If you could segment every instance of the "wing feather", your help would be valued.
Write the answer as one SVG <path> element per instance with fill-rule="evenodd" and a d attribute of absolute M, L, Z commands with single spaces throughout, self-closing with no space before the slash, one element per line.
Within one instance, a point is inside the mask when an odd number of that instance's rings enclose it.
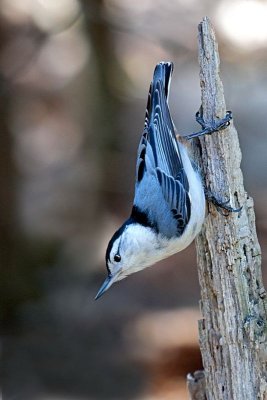
<path fill-rule="evenodd" d="M 138 201 L 145 195 L 142 190 L 147 192 L 147 188 L 144 188 L 141 183 L 145 174 L 150 174 L 156 176 L 160 185 L 163 196 L 173 216 L 177 221 L 177 235 L 182 234 L 183 231 L 190 218 L 190 208 L 189 185 L 175 133 L 175 128 L 170 113 L 167 101 L 168 97 L 168 92 L 172 70 L 172 63 L 161 63 L 156 66 L 154 74 L 154 78 L 150 86 L 146 111 L 144 131 L 139 145 L 137 159 L 136 184 L 135 206 L 139 206 Z M 150 209 L 150 215 L 156 219 L 157 215 L 156 210 Z M 157 203 L 154 207 L 158 207 Z"/>

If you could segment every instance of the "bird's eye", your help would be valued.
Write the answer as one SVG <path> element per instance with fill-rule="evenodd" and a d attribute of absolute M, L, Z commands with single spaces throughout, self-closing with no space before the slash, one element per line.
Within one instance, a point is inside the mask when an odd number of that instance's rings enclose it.
<path fill-rule="evenodd" d="M 120 262 L 121 260 L 121 256 L 118 254 L 117 253 L 114 257 L 114 261 L 116 262 Z"/>

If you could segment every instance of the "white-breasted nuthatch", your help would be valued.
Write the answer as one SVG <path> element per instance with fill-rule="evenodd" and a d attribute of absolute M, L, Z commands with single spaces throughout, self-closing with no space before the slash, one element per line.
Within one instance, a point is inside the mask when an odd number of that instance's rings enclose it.
<path fill-rule="evenodd" d="M 197 120 L 202 126 L 202 131 L 181 137 L 176 136 L 176 131 L 170 113 L 168 105 L 168 95 L 173 66 L 172 62 L 162 62 L 156 65 L 148 96 L 144 128 L 137 154 L 135 193 L 131 215 L 113 236 L 108 245 L 106 253 L 106 264 L 108 272 L 108 276 L 95 297 L 96 300 L 114 283 L 167 257 L 186 248 L 194 239 L 201 229 L 205 216 L 205 192 L 201 177 L 196 167 L 190 159 L 184 142 L 189 139 L 223 129 L 230 124 L 231 112 L 227 113 L 226 117 L 215 124 L 207 126 L 201 116 L 197 113 Z M 228 211 L 239 211 L 218 202 L 214 196 L 210 196 L 209 200 L 213 201 L 216 206 L 222 207 Z"/>

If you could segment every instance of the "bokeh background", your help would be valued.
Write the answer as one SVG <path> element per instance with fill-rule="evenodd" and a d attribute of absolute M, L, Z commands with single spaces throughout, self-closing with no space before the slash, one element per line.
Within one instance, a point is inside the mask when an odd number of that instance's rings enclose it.
<path fill-rule="evenodd" d="M 136 151 L 143 125 L 147 92 L 155 64 L 161 60 L 174 60 L 175 66 L 170 102 L 174 120 L 180 134 L 197 130 L 194 115 L 200 104 L 197 52 L 197 25 L 206 14 L 210 17 L 216 29 L 221 59 L 221 71 L 227 102 L 227 108 L 233 110 L 235 124 L 238 130 L 243 154 L 242 164 L 246 188 L 255 201 L 258 233 L 263 252 L 263 272 L 266 284 L 267 232 L 267 127 L 267 1 L 246 0 L 168 0 L 0 0 L 0 121 L 1 265 L 1 299 L 3 351 L 2 386 L 4 400 L 115 400 L 186 399 L 185 375 L 201 367 L 197 338 L 197 328 L 199 292 L 194 245 L 181 253 L 114 286 L 101 300 L 94 302 L 94 297 L 106 274 L 104 255 L 108 240 L 130 212 L 133 193 Z"/>

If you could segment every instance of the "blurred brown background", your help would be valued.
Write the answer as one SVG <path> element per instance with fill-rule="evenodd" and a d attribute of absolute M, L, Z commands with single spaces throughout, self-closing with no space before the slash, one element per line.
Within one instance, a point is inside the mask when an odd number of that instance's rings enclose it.
<path fill-rule="evenodd" d="M 197 52 L 197 26 L 204 15 L 208 15 L 215 25 L 221 58 L 221 69 L 228 109 L 233 110 L 235 124 L 238 130 L 243 154 L 242 163 L 246 188 L 255 199 L 258 233 L 263 252 L 263 271 L 266 283 L 267 225 L 267 139 L 266 124 L 267 102 L 267 1 L 157 0 L 0 0 L 0 130 L 1 256 L 2 260 L 1 297 L 3 352 L 2 386 L 4 399 L 24 400 L 110 400 L 186 399 L 185 380 L 186 373 L 202 367 L 197 344 L 197 328 L 199 291 L 194 246 L 175 256 L 116 285 L 98 302 L 93 299 L 106 274 L 104 255 L 109 238 L 130 212 L 133 193 L 136 151 L 143 125 L 147 92 L 155 64 L 162 60 L 173 60 L 175 65 L 170 104 L 178 132 L 187 133 L 198 129 L 193 117 L 200 104 Z"/>

